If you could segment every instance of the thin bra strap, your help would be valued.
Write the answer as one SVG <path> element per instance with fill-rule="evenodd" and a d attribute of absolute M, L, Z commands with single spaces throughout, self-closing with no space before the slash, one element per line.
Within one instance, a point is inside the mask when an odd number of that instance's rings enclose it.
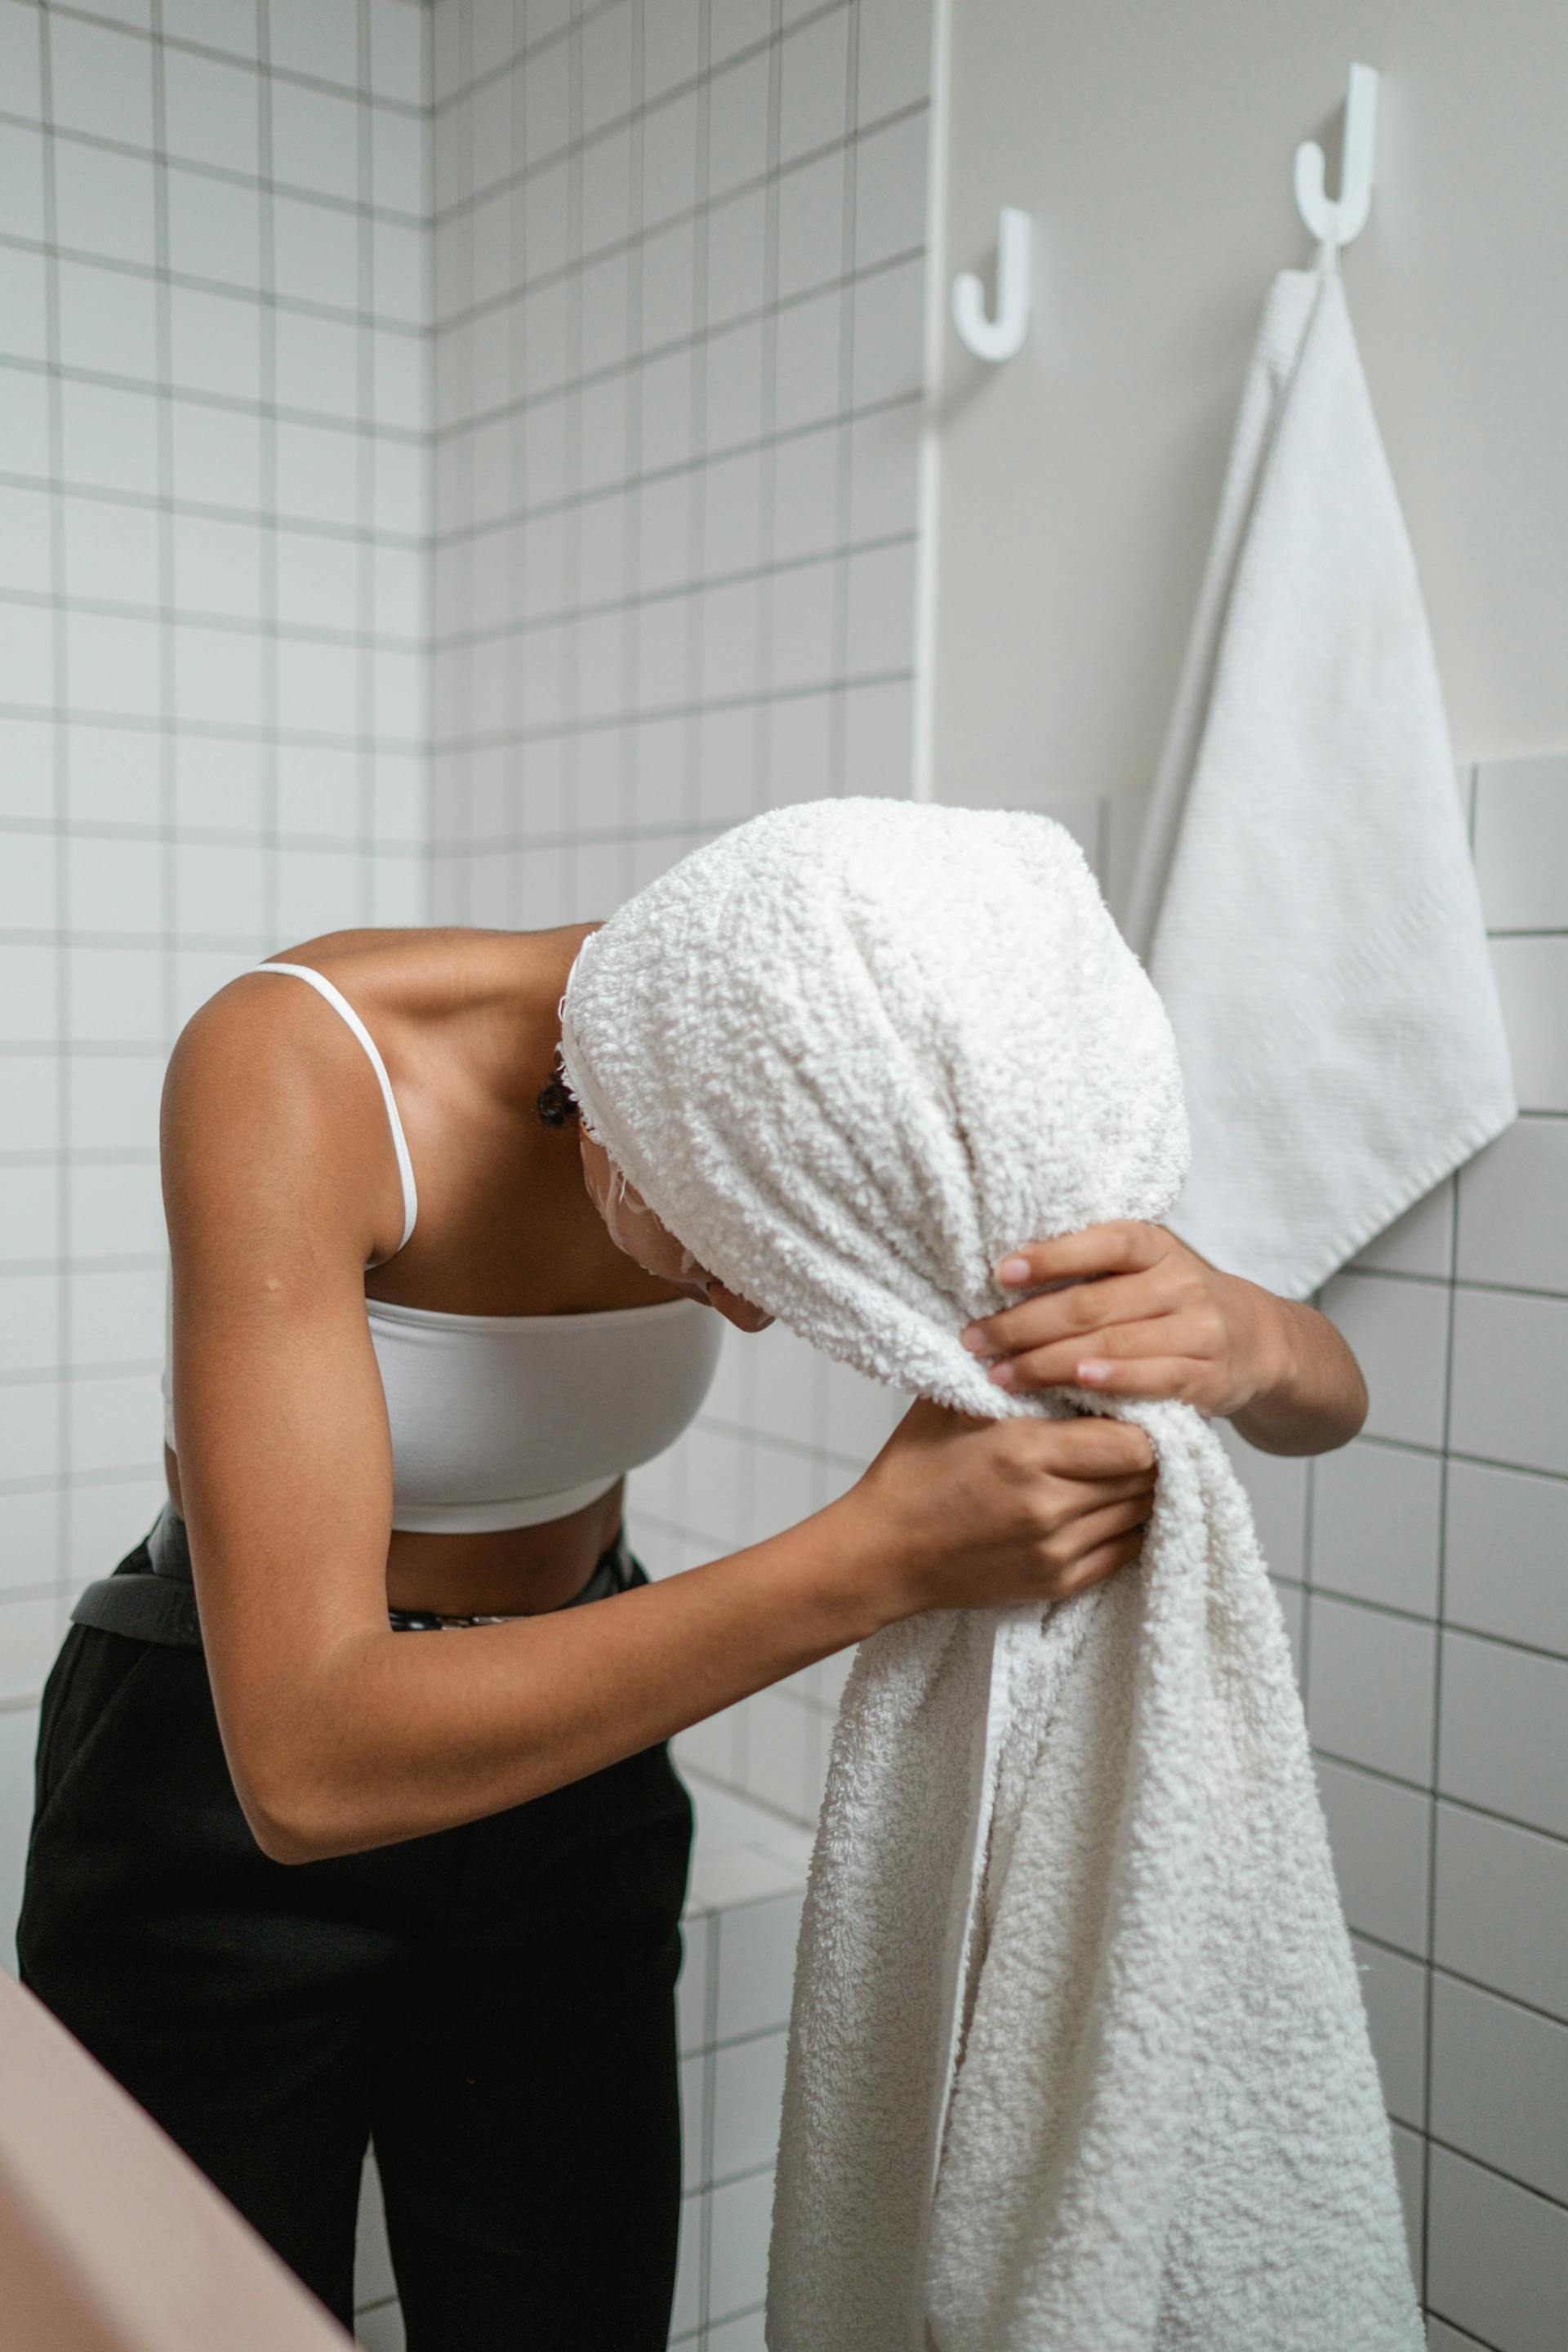
<path fill-rule="evenodd" d="M 331 982 L 314 969 L 301 964 L 276 961 L 258 962 L 253 970 L 297 975 L 308 982 L 336 1009 L 362 1044 L 377 1077 L 386 1108 L 401 1180 L 405 1213 L 403 1233 L 396 1248 L 401 1251 L 414 1230 L 417 1210 L 416 1188 L 403 1126 L 386 1069 L 377 1048 L 359 1015 Z"/>

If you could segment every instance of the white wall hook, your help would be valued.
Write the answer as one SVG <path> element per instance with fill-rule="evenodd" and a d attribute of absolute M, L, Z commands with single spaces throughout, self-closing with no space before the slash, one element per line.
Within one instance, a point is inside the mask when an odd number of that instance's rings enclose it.
<path fill-rule="evenodd" d="M 984 286 L 977 276 L 965 273 L 954 281 L 952 302 L 953 322 L 960 339 L 975 356 L 995 363 L 1010 358 L 1020 349 L 1027 333 L 1031 303 L 1031 220 L 1026 211 L 1006 207 L 999 215 L 996 278 L 996 317 L 986 316 Z"/>
<path fill-rule="evenodd" d="M 1333 202 L 1325 194 L 1325 160 L 1322 148 L 1315 142 L 1301 142 L 1295 155 L 1295 190 L 1297 205 L 1308 227 L 1319 240 L 1341 248 L 1359 235 L 1366 224 L 1371 202 L 1378 80 L 1376 69 L 1356 62 L 1350 66 L 1344 124 L 1340 196 Z"/>

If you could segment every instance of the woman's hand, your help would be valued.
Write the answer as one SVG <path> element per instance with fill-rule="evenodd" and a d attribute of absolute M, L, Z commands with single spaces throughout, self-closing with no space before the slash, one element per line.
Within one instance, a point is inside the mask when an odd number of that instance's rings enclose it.
<path fill-rule="evenodd" d="M 1068 1599 L 1138 1558 L 1152 1507 L 1156 1466 L 1149 1437 L 1136 1424 L 1110 1417 L 982 1419 L 918 1400 L 856 1486 L 835 1507 L 861 1514 L 868 1545 L 891 1581 L 882 1603 L 889 1619 L 938 1608 L 996 1606 Z"/>
<path fill-rule="evenodd" d="M 965 1328 L 962 1344 L 990 1362 L 989 1378 L 1000 1387 L 1023 1391 L 1069 1382 L 1117 1395 L 1181 1399 L 1210 1416 L 1232 1417 L 1289 1383 L 1292 1349 L 1282 1301 L 1258 1286 L 1220 1271 L 1162 1225 L 1129 1219 L 1103 1223 L 1047 1241 L 1030 1243 L 998 1265 L 997 1277 L 1007 1287 L 1031 1286 L 1035 1296 Z"/>

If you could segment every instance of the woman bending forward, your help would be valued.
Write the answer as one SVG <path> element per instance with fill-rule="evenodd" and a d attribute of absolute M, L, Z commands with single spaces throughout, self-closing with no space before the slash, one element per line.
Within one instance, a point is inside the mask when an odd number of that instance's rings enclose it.
<path fill-rule="evenodd" d="M 850 1491 L 782 1535 L 651 1584 L 622 1528 L 623 1473 L 668 1445 L 701 1405 L 723 1320 L 752 1332 L 768 1319 L 697 1265 L 583 1135 L 555 1073 L 561 994 L 587 924 L 542 931 L 365 930 L 326 934 L 230 982 L 185 1024 L 163 1087 L 161 1156 L 173 1270 L 166 1505 L 144 1540 L 81 1599 L 45 1692 L 20 1949 L 24 1978 L 347 2324 L 360 2166 L 374 2135 L 410 2352 L 662 2352 L 672 2299 L 680 2183 L 674 2001 L 693 1814 L 666 1748 L 670 1736 L 914 1612 L 1060 1598 L 1136 1559 L 1152 1504 L 1153 1460 L 1142 1430 L 1111 1418 L 976 1422 L 918 1402 Z M 1323 1319 L 1215 1271 L 1159 1227 L 1103 1226 L 1034 1249 L 1026 1279 L 1054 1285 L 974 1333 L 1018 1385 L 1076 1378 L 1089 1328 L 1116 1385 L 1183 1391 L 1275 1451 L 1313 1451 L 1359 1426 L 1354 1361 Z"/>

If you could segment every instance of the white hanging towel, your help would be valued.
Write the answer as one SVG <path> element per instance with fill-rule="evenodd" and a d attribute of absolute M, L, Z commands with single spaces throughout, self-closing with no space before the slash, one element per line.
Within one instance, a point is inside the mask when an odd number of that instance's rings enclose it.
<path fill-rule="evenodd" d="M 931 1613 L 891 1626 L 859 1646 L 836 1728 L 797 1958 L 770 2261 L 767 2343 L 785 2352 L 1421 2352 L 1385 2118 L 1280 1614 L 1242 1491 L 1212 1425 L 1184 1402 L 1110 1399 L 1074 1386 L 1010 1398 L 958 1342 L 963 1323 L 1005 1303 L 992 1269 L 1017 1243 L 1119 1217 L 1163 1218 L 1188 1165 L 1180 1072 L 1168 1019 L 1070 834 L 1044 816 L 852 798 L 776 809 L 720 835 L 633 897 L 580 950 L 563 1000 L 562 1059 L 587 1129 L 703 1265 L 820 1348 L 869 1375 L 979 1415 L 1107 1413 L 1141 1423 L 1159 1462 L 1154 1510 L 1139 1565 L 1065 1605 Z"/>
<path fill-rule="evenodd" d="M 1517 1116 L 1510 1064 L 1415 562 L 1368 395 L 1331 247 L 1316 269 L 1280 272 L 1269 293 L 1241 405 L 1216 529 L 1122 927 L 1165 1002 L 1181 1057 L 1192 1137 L 1192 1169 L 1168 1224 L 1212 1261 L 1289 1297 L 1302 1298 Z"/>

